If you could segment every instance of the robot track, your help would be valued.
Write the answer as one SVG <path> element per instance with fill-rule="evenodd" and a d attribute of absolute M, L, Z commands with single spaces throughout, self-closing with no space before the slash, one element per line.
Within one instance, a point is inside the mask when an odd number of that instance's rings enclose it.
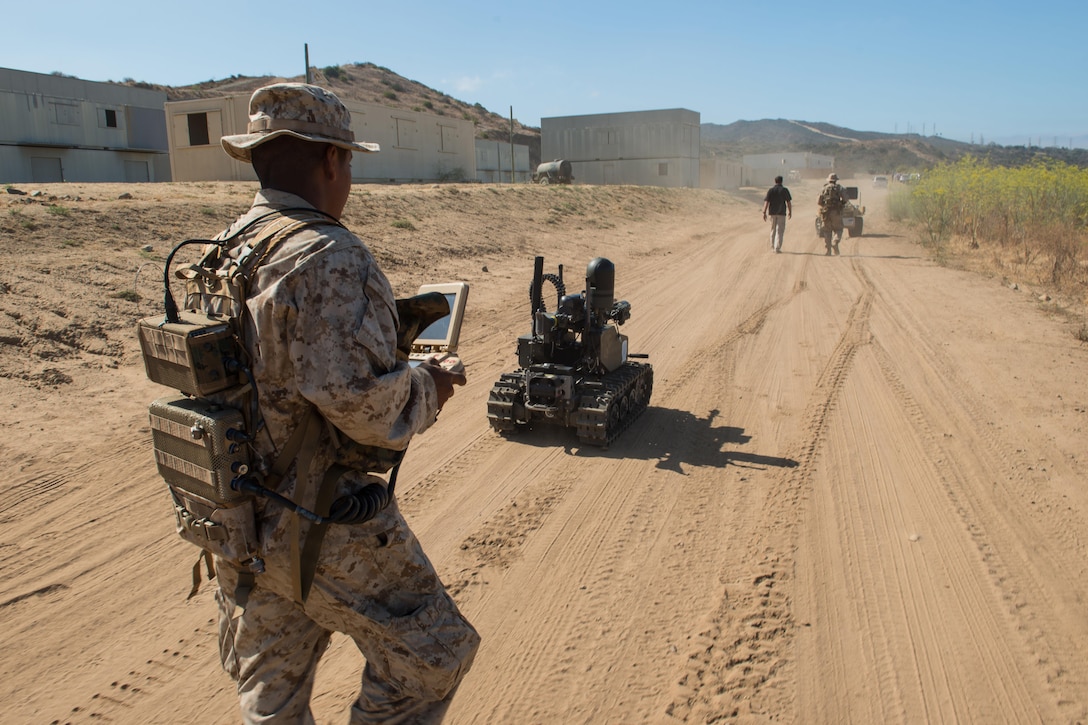
<path fill-rule="evenodd" d="M 651 365 L 627 361 L 619 368 L 603 376 L 598 383 L 583 388 L 581 403 L 573 416 L 579 440 L 585 444 L 606 447 L 647 408 L 652 393 L 653 381 L 653 371 Z"/>
<path fill-rule="evenodd" d="M 513 373 L 504 373 L 494 385 L 489 395 L 487 406 L 487 416 L 492 429 L 499 433 L 514 431 L 519 426 L 518 419 L 524 416 L 524 382 L 524 372 L 520 371 Z M 518 411 L 522 413 L 518 416 Z"/>

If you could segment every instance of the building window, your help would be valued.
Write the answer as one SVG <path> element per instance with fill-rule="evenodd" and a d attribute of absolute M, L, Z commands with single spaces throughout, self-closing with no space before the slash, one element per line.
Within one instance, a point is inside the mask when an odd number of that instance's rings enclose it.
<path fill-rule="evenodd" d="M 60 103 L 53 103 L 54 117 L 55 123 L 62 125 L 80 125 L 80 119 L 79 106 L 74 104 Z"/>
<path fill-rule="evenodd" d="M 659 170 L 658 172 L 659 176 L 668 176 L 668 166 L 669 166 L 667 162 L 659 163 Z"/>
<path fill-rule="evenodd" d="M 439 145 L 439 151 L 446 152 L 456 152 L 456 147 L 457 133 L 456 128 L 451 126 L 439 125 L 440 132 Z"/>
<path fill-rule="evenodd" d="M 414 121 L 410 119 L 394 118 L 396 135 L 395 147 L 407 149 L 415 149 L 416 145 L 415 141 L 416 137 L 416 125 Z"/>
<path fill-rule="evenodd" d="M 210 139 L 207 115 L 206 112 L 187 114 L 189 138 L 189 146 L 199 146 L 210 145 Z"/>
<path fill-rule="evenodd" d="M 108 128 L 116 128 L 118 127 L 116 110 L 112 109 L 104 109 L 105 125 Z"/>

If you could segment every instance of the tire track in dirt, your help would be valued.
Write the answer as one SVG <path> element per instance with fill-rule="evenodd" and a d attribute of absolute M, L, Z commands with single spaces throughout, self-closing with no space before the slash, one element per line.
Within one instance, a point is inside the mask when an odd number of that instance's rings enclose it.
<path fill-rule="evenodd" d="M 500 635 L 517 636 L 524 657 L 504 672 L 494 699 L 494 710 L 484 718 L 490 722 L 553 722 L 586 720 L 602 703 L 562 702 L 548 697 L 548 693 L 560 692 L 572 676 L 582 680 L 596 678 L 621 662 L 610 653 L 625 637 L 625 614 L 610 608 L 618 588 L 626 592 L 633 584 L 623 570 L 638 562 L 623 559 L 622 549 L 629 555 L 643 551 L 647 539 L 635 532 L 646 532 L 626 493 L 601 496 L 607 487 L 625 491 L 632 485 L 630 469 L 638 464 L 603 459 L 587 461 L 579 466 L 587 475 L 578 487 L 579 478 L 568 470 L 566 495 L 547 522 L 548 526 L 520 543 L 518 571 L 511 571 L 506 583 L 529 580 L 564 603 L 557 608 L 548 600 L 524 600 L 511 604 L 517 609 L 504 619 Z M 526 711 L 524 702 L 550 702 L 548 709 Z M 607 638 L 603 648 L 586 649 L 586 645 L 600 637 Z M 563 570 L 558 572 L 550 562 L 564 561 Z M 605 469 L 613 470 L 606 480 L 602 476 Z"/>
<path fill-rule="evenodd" d="M 1004 689 L 994 696 L 1010 700 L 1002 712 L 1022 711 L 1029 717 L 1047 717 L 1021 690 L 1021 682 L 1034 676 L 1039 688 L 1050 693 L 1053 706 L 1069 722 L 1088 715 L 1088 703 L 1070 700 L 1062 693 L 1083 691 L 1088 679 L 1083 653 L 1088 640 L 1088 626 L 1081 608 L 1053 599 L 1048 582 L 1085 570 L 1084 545 L 1076 537 L 1072 520 L 1063 528 L 1059 522 L 1071 514 L 1069 508 L 1046 500 L 1049 493 L 1026 475 L 1033 467 L 1013 441 L 1005 440 L 996 426 L 977 423 L 993 419 L 994 411 L 980 400 L 944 351 L 917 333 L 914 341 L 924 350 L 924 359 L 934 368 L 942 395 L 932 397 L 949 409 L 947 414 L 966 422 L 955 429 L 972 432 L 968 441 L 935 432 L 929 422 L 934 416 L 926 413 L 901 379 L 893 355 L 881 345 L 874 346 L 878 362 L 902 409 L 910 414 L 913 426 L 926 441 L 941 489 L 970 536 L 990 584 L 998 591 L 1004 612 L 991 612 L 991 628 L 1000 632 L 1003 639 L 1021 640 L 1032 652 L 1032 658 L 991 656 L 995 673 Z M 1059 521 L 1058 532 L 1042 531 L 1031 515 L 1010 521 L 1001 501 L 1025 495 L 1024 491 L 1047 506 L 1024 506 L 1029 513 L 1044 508 L 1046 527 Z M 918 323 L 908 310 L 896 310 L 895 320 L 916 333 Z M 1009 662 L 1035 661 L 1036 672 L 1009 672 Z M 969 608 L 976 613 L 993 609 L 996 603 L 984 597 Z M 983 650 L 996 635 L 991 631 L 977 634 L 975 646 Z M 1047 544 L 1055 536 L 1064 545 L 1056 547 Z M 1012 624 L 1001 625 L 1001 617 L 1008 617 Z M 963 589 L 967 573 L 958 584 Z M 1064 633 L 1054 638 L 1051 631 Z"/>
<path fill-rule="evenodd" d="M 1055 721 L 1077 721 L 1084 707 L 1061 699 L 1062 679 L 1069 690 L 1083 690 L 1083 679 L 1068 680 L 1074 642 L 1059 649 L 1033 644 L 1038 637 L 1015 563 L 995 553 L 990 541 L 1009 542 L 1021 536 L 1001 515 L 989 482 L 1012 478 L 1027 466 L 1009 461 L 1010 448 L 990 425 L 978 425 L 994 415 L 971 390 L 948 355 L 931 341 L 906 300 L 886 305 L 883 294 L 877 293 L 868 328 L 873 336 L 877 314 L 893 321 L 891 330 L 880 327 L 895 351 L 874 337 L 853 364 L 854 373 L 835 422 L 837 444 L 828 449 L 828 470 L 844 472 L 843 479 L 822 480 L 811 504 L 806 566 L 821 573 L 809 573 L 808 594 L 820 600 L 814 614 L 833 620 L 807 634 L 808 667 L 830 665 L 818 684 L 802 681 L 798 712 L 811 714 L 817 721 L 902 721 L 904 712 L 925 713 L 926 721 Z M 881 691 L 880 701 L 852 702 L 847 693 L 860 688 Z M 1047 575 L 1028 565 L 1024 571 L 1037 578 L 1027 591 L 1046 590 Z M 870 292 L 875 290 L 867 270 L 855 262 L 855 271 Z M 1063 622 L 1060 632 L 1085 631 L 1084 620 Z M 1038 662 L 1035 672 L 1018 667 L 1017 663 Z M 831 600 L 830 593 L 849 593 L 846 600 Z M 908 372 L 917 396 L 899 373 Z M 935 422 L 953 432 L 938 434 Z M 1020 646 L 1035 648 L 1033 655 L 1019 651 Z M 885 450 L 885 441 L 894 441 L 894 450 Z"/>
<path fill-rule="evenodd" d="M 71 465 L 59 466 L 50 471 L 12 480 L 1 498 L 0 531 L 4 532 L 0 547 L 0 563 L 6 574 L 0 588 L 0 597 L 18 611 L 20 603 L 29 601 L 25 594 L 12 588 L 30 583 L 37 594 L 34 600 L 55 602 L 71 595 L 71 582 L 110 561 L 111 556 L 99 543 L 100 531 L 128 518 L 131 514 L 126 509 L 117 510 L 103 502 L 108 497 L 137 495 L 139 503 L 144 503 L 151 493 L 132 493 L 140 480 L 135 473 L 146 459 L 146 445 L 141 441 L 130 441 L 99 452 L 89 452 Z M 108 493 L 87 486 L 85 482 L 108 478 L 113 474 L 125 482 L 116 484 Z M 162 497 L 162 511 L 168 516 L 165 490 L 156 490 Z M 72 542 L 67 542 L 70 532 L 86 532 Z M 57 559 L 57 545 L 65 545 L 65 556 Z M 24 575 L 34 571 L 39 573 L 28 581 Z M 12 631 L 20 627 L 13 621 Z"/>
<path fill-rule="evenodd" d="M 869 342 L 868 322 L 874 295 L 868 284 L 850 309 L 841 334 L 810 393 L 798 441 L 789 446 L 787 459 L 796 465 L 770 475 L 769 487 L 757 511 L 738 509 L 739 518 L 732 538 L 743 552 L 743 565 L 731 569 L 746 576 L 723 580 L 721 599 L 700 625 L 699 635 L 689 653 L 685 673 L 673 687 L 665 714 L 684 722 L 699 722 L 740 717 L 751 713 L 771 716 L 788 708 L 793 694 L 779 690 L 780 675 L 789 667 L 791 643 L 797 623 L 793 619 L 790 593 L 799 516 L 807 486 L 827 434 L 828 419 L 843 388 L 857 350 Z M 797 281 L 790 299 L 807 288 L 803 276 Z M 758 333 L 762 322 L 749 328 Z"/>
<path fill-rule="evenodd" d="M 3 495 L 0 499 L 0 526 L 9 523 L 15 519 L 37 514 L 61 497 L 68 495 L 95 471 L 113 469 L 116 464 L 127 464 L 142 451 L 146 456 L 147 444 L 145 440 L 131 440 L 108 448 L 93 455 L 89 454 L 72 468 L 64 468 L 59 474 L 55 470 L 31 476 L 22 480 L 16 477 L 4 487 Z"/>
<path fill-rule="evenodd" d="M 843 487 L 861 502 L 847 510 L 859 510 L 879 520 L 886 557 L 896 563 L 880 572 L 880 562 L 860 551 L 854 552 L 852 570 L 862 578 L 856 590 L 884 596 L 879 605 L 856 613 L 866 623 L 862 630 L 871 649 L 882 649 L 875 665 L 889 691 L 902 699 L 914 699 L 931 720 L 949 717 L 975 722 L 1007 717 L 1014 721 L 1045 719 L 1011 664 L 1019 660 L 1005 643 L 1003 615 L 994 605 L 992 592 L 977 579 L 978 564 L 954 544 L 972 525 L 966 511 L 956 500 L 955 489 L 962 489 L 968 477 L 946 453 L 941 437 L 935 434 L 919 404 L 897 375 L 894 362 L 880 342 L 873 342 L 873 358 L 898 412 L 913 433 L 896 435 L 898 454 L 907 470 L 865 479 L 865 485 Z M 966 660 L 982 666 L 991 696 L 988 702 L 972 702 L 961 694 L 970 690 L 963 671 Z M 894 703 L 885 703 L 886 715 L 892 718 L 897 711 Z M 933 580 L 948 581 L 949 596 Z M 951 509 L 944 505 L 943 496 L 952 504 Z"/>

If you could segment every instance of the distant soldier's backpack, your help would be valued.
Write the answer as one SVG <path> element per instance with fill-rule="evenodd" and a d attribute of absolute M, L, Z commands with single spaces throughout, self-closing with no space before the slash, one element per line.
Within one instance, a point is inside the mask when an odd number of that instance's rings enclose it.
<path fill-rule="evenodd" d="M 838 186 L 834 184 L 828 183 L 822 189 L 818 202 L 820 207 L 827 210 L 837 210 L 843 207 L 842 197 Z"/>

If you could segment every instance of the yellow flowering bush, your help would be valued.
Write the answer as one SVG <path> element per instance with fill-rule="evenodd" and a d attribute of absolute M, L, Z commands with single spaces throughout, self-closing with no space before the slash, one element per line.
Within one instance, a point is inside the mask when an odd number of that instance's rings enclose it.
<path fill-rule="evenodd" d="M 966 157 L 953 164 L 942 164 L 927 172 L 916 186 L 911 187 L 906 199 L 898 198 L 890 206 L 892 213 L 908 217 L 924 231 L 923 241 L 941 257 L 947 244 L 961 242 L 966 251 L 981 250 L 1008 266 L 1018 266 L 1018 274 L 1028 274 L 1032 281 L 1067 287 L 1072 285 L 1088 290 L 1088 170 L 1056 162 L 1042 162 L 1015 168 L 1000 167 L 974 157 Z"/>

